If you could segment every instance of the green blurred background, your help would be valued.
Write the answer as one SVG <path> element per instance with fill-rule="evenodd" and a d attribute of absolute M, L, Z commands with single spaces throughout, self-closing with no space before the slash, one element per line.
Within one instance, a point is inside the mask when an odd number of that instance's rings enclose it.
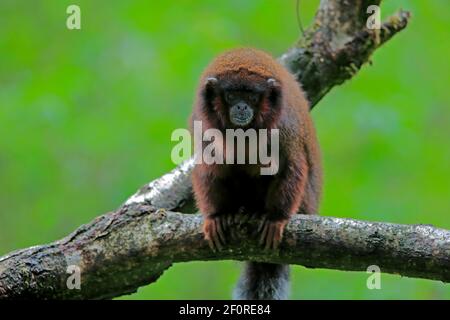
<path fill-rule="evenodd" d="M 174 167 L 170 159 L 172 130 L 186 126 L 199 74 L 211 59 L 221 51 L 238 46 L 256 46 L 279 56 L 298 39 L 299 31 L 295 14 L 295 0 L 273 1 L 205 1 L 67 1 L 63 0 L 33 1 L 0 0 L 0 255 L 15 249 L 56 240 L 100 214 L 116 208 L 139 187 Z M 313 111 L 324 158 L 325 188 L 321 211 L 323 215 L 402 223 L 426 223 L 450 229 L 450 114 L 449 65 L 450 47 L 448 38 L 450 3 L 446 0 L 386 1 L 381 11 L 384 18 L 400 7 L 413 11 L 413 18 L 409 27 L 373 55 L 373 66 L 365 66 L 355 78 L 329 93 Z M 367 273 L 307 269 L 296 265 L 293 269 L 292 299 L 409 299 L 450 298 L 450 286 L 438 282 L 382 275 L 382 290 L 368 290 L 366 286 Z M 169 269 L 157 283 L 140 289 L 138 293 L 125 298 L 154 299 L 205 299 L 228 298 L 239 273 L 239 262 L 180 263 Z M 80 4 L 82 15 L 82 30 L 69 31 L 66 27 L 66 9 L 69 4 Z M 301 1 L 301 17 L 305 26 L 311 22 L 319 1 Z"/>

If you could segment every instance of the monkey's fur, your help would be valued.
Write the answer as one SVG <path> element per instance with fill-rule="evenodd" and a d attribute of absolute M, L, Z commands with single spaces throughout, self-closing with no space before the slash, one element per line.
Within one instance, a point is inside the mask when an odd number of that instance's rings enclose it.
<path fill-rule="evenodd" d="M 283 231 L 290 217 L 296 213 L 316 215 L 321 192 L 322 171 L 318 145 L 306 98 L 293 76 L 271 56 L 259 50 L 245 48 L 230 51 L 218 56 L 206 69 L 201 78 L 191 121 L 202 121 L 204 131 L 209 128 L 215 128 L 224 133 L 226 129 L 247 128 L 262 129 L 279 129 L 279 163 L 278 172 L 274 175 L 260 175 L 261 164 L 196 164 L 192 177 L 194 193 L 198 208 L 204 215 L 204 234 L 213 250 L 222 249 L 228 235 L 228 216 L 238 214 L 254 214 L 264 216 L 263 223 L 258 230 L 261 245 L 268 249 L 277 249 L 282 239 Z M 249 262 L 236 288 L 234 297 L 238 299 L 284 299 L 288 298 L 289 266 L 274 264 Z M 233 97 L 241 102 L 230 102 Z"/>

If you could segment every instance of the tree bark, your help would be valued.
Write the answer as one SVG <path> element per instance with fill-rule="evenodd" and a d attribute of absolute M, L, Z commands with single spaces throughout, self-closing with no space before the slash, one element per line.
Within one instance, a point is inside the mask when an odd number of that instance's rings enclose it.
<path fill-rule="evenodd" d="M 22 250 L 0 259 L 0 298 L 91 299 L 110 298 L 133 292 L 140 286 L 156 281 L 173 263 L 191 261 L 226 260 L 256 261 L 303 265 L 312 268 L 326 268 L 353 271 L 366 271 L 369 266 L 377 265 L 383 272 L 450 282 L 450 231 L 423 225 L 403 225 L 326 217 L 298 215 L 291 220 L 285 231 L 285 238 L 279 251 L 264 251 L 258 244 L 257 237 L 248 236 L 259 222 L 253 218 L 237 217 L 232 227 L 233 234 L 224 250 L 215 253 L 211 251 L 201 232 L 202 217 L 198 214 L 185 214 L 158 209 L 148 205 L 139 204 L 127 206 L 98 218 L 90 224 L 81 227 L 71 235 L 52 244 Z M 82 270 L 80 290 L 67 288 L 67 284 L 70 274 L 66 272 L 69 265 L 75 265 Z"/>
<path fill-rule="evenodd" d="M 194 161 L 188 160 L 169 173 L 143 187 L 117 210 L 99 217 L 90 223 L 82 226 L 65 238 L 50 244 L 20 250 L 0 258 L 0 298 L 67 299 L 110 298 L 137 291 L 138 287 L 156 281 L 173 263 L 186 261 L 231 259 L 273 262 L 343 270 L 365 270 L 370 265 L 377 265 L 385 272 L 450 282 L 450 231 L 422 225 L 402 225 L 367 222 L 348 219 L 296 216 L 288 225 L 281 248 L 278 252 L 267 252 L 261 249 L 249 234 L 256 222 L 253 218 L 237 217 L 233 230 L 233 238 L 223 252 L 212 253 L 201 235 L 201 216 L 174 212 L 194 212 L 190 175 Z M 368 16 L 366 9 L 369 4 L 379 4 L 380 0 L 322 0 L 313 24 L 298 43 L 279 59 L 300 81 L 313 107 L 333 87 L 354 76 L 362 65 L 369 60 L 371 53 L 405 27 L 409 19 L 409 13 L 402 10 L 384 22 L 380 30 L 369 30 L 364 26 Z M 67 282 L 71 280 L 68 266 L 77 266 L 81 272 L 81 289 L 68 289 Z"/>

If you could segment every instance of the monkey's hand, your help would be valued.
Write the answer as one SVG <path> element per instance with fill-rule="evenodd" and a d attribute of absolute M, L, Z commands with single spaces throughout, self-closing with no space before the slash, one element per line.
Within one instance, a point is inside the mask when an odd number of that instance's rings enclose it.
<path fill-rule="evenodd" d="M 226 226 L 226 222 L 223 216 L 206 216 L 204 222 L 203 227 L 203 231 L 205 240 L 207 240 L 210 247 L 213 251 L 221 250 L 226 243 L 225 239 L 225 235 L 224 231 Z"/>
<path fill-rule="evenodd" d="M 258 231 L 260 234 L 260 243 L 266 250 L 270 250 L 270 249 L 274 250 L 278 249 L 282 239 L 284 229 L 289 219 L 270 220 L 264 219 L 260 225 Z"/>

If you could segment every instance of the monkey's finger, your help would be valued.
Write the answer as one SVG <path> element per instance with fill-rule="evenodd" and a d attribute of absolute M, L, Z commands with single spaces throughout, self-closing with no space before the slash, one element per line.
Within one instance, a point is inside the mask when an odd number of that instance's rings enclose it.
<path fill-rule="evenodd" d="M 244 214 L 243 212 L 239 212 L 239 213 L 234 215 L 234 223 L 237 224 L 241 222 L 242 218 L 242 217 Z"/>
<path fill-rule="evenodd" d="M 215 239 L 216 229 L 214 220 L 212 220 L 211 224 L 210 222 L 210 227 L 208 231 L 208 238 L 211 243 L 212 247 L 214 252 L 217 251 L 216 241 Z"/>
<path fill-rule="evenodd" d="M 261 216 L 260 215 L 258 212 L 254 212 L 250 215 L 249 219 L 252 220 L 259 220 L 257 219 Z"/>
<path fill-rule="evenodd" d="M 284 230 L 284 226 L 282 225 L 281 227 L 277 227 L 276 229 L 275 238 L 274 249 L 278 249 L 282 241 L 283 237 Z"/>
<path fill-rule="evenodd" d="M 267 239 L 266 243 L 265 250 L 270 250 L 272 247 L 272 243 L 273 243 L 275 239 L 274 240 L 275 232 L 275 228 L 271 223 L 267 234 Z"/>
<path fill-rule="evenodd" d="M 208 243 L 209 246 L 214 253 L 216 250 L 215 245 L 214 247 L 214 243 L 211 238 L 208 234 L 205 234 L 205 239 Z"/>
<path fill-rule="evenodd" d="M 261 232 L 266 225 L 266 218 L 263 218 L 258 227 L 257 233 L 258 231 L 258 233 Z"/>
<path fill-rule="evenodd" d="M 217 229 L 217 223 L 213 223 L 212 226 L 213 224 L 212 233 L 211 231 L 212 238 L 214 242 L 215 247 L 220 251 L 223 247 L 222 248 L 222 243 L 221 243 Z"/>
<path fill-rule="evenodd" d="M 231 237 L 234 241 L 238 239 L 238 230 L 237 232 L 236 228 L 232 228 L 231 230 L 230 228 L 231 233 Z"/>
<path fill-rule="evenodd" d="M 224 230 L 223 232 L 222 220 L 224 220 L 220 218 L 216 218 L 216 222 L 218 237 L 220 241 L 224 244 L 226 243 L 225 239 Z"/>
<path fill-rule="evenodd" d="M 223 248 L 222 243 L 221 245 L 220 238 L 219 240 L 217 233 L 214 237 L 214 242 L 215 246 L 217 249 L 217 251 L 221 251 Z"/>
<path fill-rule="evenodd" d="M 231 213 L 228 218 L 229 218 L 228 221 L 229 226 L 232 227 L 230 226 L 234 225 L 235 219 L 235 214 L 233 213 Z"/>
<path fill-rule="evenodd" d="M 205 223 L 203 227 L 204 238 L 208 243 L 209 246 L 214 253 L 216 251 L 214 245 L 214 244 L 211 237 L 211 225 L 208 221 L 208 223 Z"/>
<path fill-rule="evenodd" d="M 260 216 L 258 213 L 254 212 L 248 215 L 248 220 L 245 222 L 248 222 L 256 224 L 256 227 L 250 232 L 254 235 L 258 235 L 261 233 L 263 225 L 263 222 L 260 221 Z"/>
<path fill-rule="evenodd" d="M 227 230 L 229 226 L 228 218 L 228 215 L 224 215 L 222 218 L 221 223 L 222 223 L 222 227 L 225 232 L 226 228 Z"/>
<path fill-rule="evenodd" d="M 227 222 L 227 229 L 225 231 L 226 236 L 228 237 L 227 240 L 232 240 L 232 242 L 235 238 L 235 233 L 236 229 L 237 228 L 231 227 L 231 222 L 229 222 L 233 219 L 232 217 L 228 217 Z"/>
<path fill-rule="evenodd" d="M 269 224 L 265 224 L 261 234 L 260 241 L 259 240 L 260 245 L 264 245 L 265 241 L 269 226 L 267 225 Z"/>
<path fill-rule="evenodd" d="M 275 234 L 272 242 L 272 248 L 273 250 L 277 250 L 280 244 L 281 240 L 281 239 L 279 235 Z"/>
<path fill-rule="evenodd" d="M 227 236 L 227 240 L 231 241 L 229 242 L 234 242 L 235 238 L 235 232 L 234 234 L 235 230 L 233 228 L 229 228 L 231 229 L 228 229 L 226 234 Z"/>
<path fill-rule="evenodd" d="M 217 250 L 214 243 L 212 239 L 206 241 L 208 241 L 209 248 L 210 247 L 213 252 L 216 252 Z"/>
<path fill-rule="evenodd" d="M 278 236 L 279 241 L 278 241 L 279 243 L 278 244 L 280 245 L 283 239 L 284 235 L 284 227 L 280 229 L 279 232 L 279 238 Z"/>

